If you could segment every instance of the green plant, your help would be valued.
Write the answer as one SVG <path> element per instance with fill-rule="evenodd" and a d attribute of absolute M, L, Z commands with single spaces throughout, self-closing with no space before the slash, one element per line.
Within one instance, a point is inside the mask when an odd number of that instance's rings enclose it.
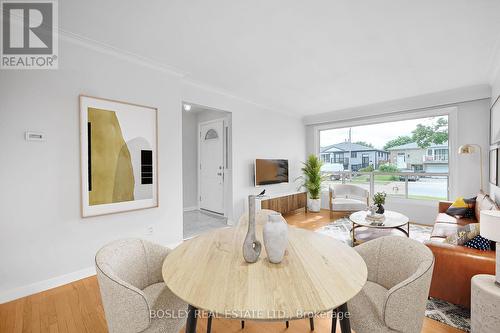
<path fill-rule="evenodd" d="M 387 163 L 379 166 L 379 171 L 382 172 L 390 173 L 394 173 L 398 172 L 398 169 L 396 165 Z"/>
<path fill-rule="evenodd" d="M 315 155 L 309 155 L 307 161 L 303 163 L 303 169 L 302 167 L 303 176 L 297 178 L 302 180 L 302 185 L 301 183 L 300 188 L 305 188 L 309 194 L 310 199 L 320 199 L 321 190 L 322 186 L 322 182 L 327 179 L 327 176 L 321 174 L 321 167 L 324 163 Z"/>
<path fill-rule="evenodd" d="M 368 165 L 367 167 L 359 169 L 360 172 L 370 172 L 374 171 L 374 169 L 373 165 Z"/>
<path fill-rule="evenodd" d="M 385 204 L 385 202 L 387 194 L 384 192 L 376 192 L 373 197 L 373 201 L 375 205 L 381 205 Z"/>

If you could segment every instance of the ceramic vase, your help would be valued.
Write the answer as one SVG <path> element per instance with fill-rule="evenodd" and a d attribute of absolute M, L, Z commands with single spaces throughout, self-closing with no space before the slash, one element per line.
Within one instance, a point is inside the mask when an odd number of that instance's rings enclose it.
<path fill-rule="evenodd" d="M 249 215 L 248 228 L 246 236 L 243 245 L 243 256 L 246 262 L 251 263 L 255 263 L 258 259 L 260 255 L 261 251 L 261 243 L 256 239 L 255 230 L 255 208 L 256 196 L 251 194 L 248 198 L 249 210 Z"/>
<path fill-rule="evenodd" d="M 288 226 L 281 214 L 272 214 L 268 216 L 268 222 L 264 225 L 263 232 L 264 245 L 267 253 L 268 259 L 271 263 L 277 264 L 282 261 L 288 244 Z"/>

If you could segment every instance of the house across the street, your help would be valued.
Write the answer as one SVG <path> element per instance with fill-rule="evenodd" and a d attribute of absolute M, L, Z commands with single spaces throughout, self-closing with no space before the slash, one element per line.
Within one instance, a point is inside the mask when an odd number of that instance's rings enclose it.
<path fill-rule="evenodd" d="M 376 169 L 382 164 L 389 162 L 389 153 L 386 151 L 363 145 L 355 143 L 345 142 L 340 143 L 327 146 L 320 149 L 321 160 L 325 163 L 334 164 L 342 164 L 345 171 L 349 169 L 349 162 L 351 165 L 351 169 L 353 172 L 371 165 Z"/>
<path fill-rule="evenodd" d="M 426 148 L 421 148 L 414 142 L 386 149 L 390 152 L 390 162 L 398 167 L 398 169 L 410 169 L 416 172 L 445 173 L 448 173 L 448 142 L 444 142 L 443 144 L 434 144 Z"/>

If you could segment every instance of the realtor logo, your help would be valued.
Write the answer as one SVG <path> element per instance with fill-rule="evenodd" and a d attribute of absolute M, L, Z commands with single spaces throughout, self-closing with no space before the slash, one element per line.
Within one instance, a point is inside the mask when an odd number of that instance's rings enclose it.
<path fill-rule="evenodd" d="M 2 15 L 1 52 L 1 57 L 0 68 L 5 69 L 57 69 L 58 63 L 57 4 L 55 0 L 35 1 L 24 1 L 6 0 L 1 2 Z"/>

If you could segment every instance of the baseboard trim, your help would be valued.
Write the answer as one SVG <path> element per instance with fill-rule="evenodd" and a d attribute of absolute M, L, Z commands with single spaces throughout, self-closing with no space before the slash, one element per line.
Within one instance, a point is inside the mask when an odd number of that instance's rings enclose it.
<path fill-rule="evenodd" d="M 183 208 L 184 213 L 185 212 L 198 210 L 198 207 L 196 206 L 190 206 L 192 207 L 187 207 Z"/>
<path fill-rule="evenodd" d="M 96 270 L 94 266 L 87 268 L 41 281 L 12 289 L 0 292 L 0 304 L 6 303 L 17 299 L 41 292 L 74 282 L 75 281 L 92 276 L 96 274 Z M 180 240 L 179 242 L 168 244 L 167 247 L 172 249 L 183 243 Z"/>
<path fill-rule="evenodd" d="M 0 293 L 0 304 L 1 304 L 20 298 L 44 291 L 66 284 L 91 276 L 97 274 L 94 266 L 77 271 L 52 278 L 42 281 L 37 282 L 20 287 L 16 288 Z"/>

